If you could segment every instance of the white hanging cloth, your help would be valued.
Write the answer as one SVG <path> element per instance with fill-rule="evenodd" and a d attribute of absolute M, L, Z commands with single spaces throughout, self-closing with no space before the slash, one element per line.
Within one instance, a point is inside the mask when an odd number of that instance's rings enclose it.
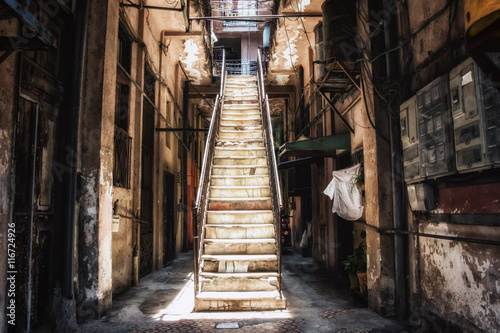
<path fill-rule="evenodd" d="M 356 176 L 359 174 L 360 164 L 355 165 L 355 166 L 345 169 L 334 171 L 332 173 L 333 179 L 324 191 L 323 193 L 328 196 L 333 202 L 332 212 L 338 214 L 338 216 L 346 220 L 354 221 L 359 219 L 362 217 L 363 209 L 363 201 L 361 191 L 356 183 Z"/>

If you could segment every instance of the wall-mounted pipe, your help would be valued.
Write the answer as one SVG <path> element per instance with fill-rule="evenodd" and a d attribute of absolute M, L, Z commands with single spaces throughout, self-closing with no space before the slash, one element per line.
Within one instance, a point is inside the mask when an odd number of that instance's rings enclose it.
<path fill-rule="evenodd" d="M 87 32 L 88 6 L 88 0 L 77 1 L 76 19 L 75 24 L 75 41 L 74 58 L 75 59 L 72 76 L 69 114 L 68 116 L 69 120 L 67 130 L 68 136 L 68 145 L 73 153 L 78 151 L 78 142 L 79 120 L 82 90 L 82 85 L 84 65 L 85 44 Z M 63 217 L 63 252 L 62 269 L 63 275 L 61 287 L 63 296 L 69 299 L 73 298 L 73 272 L 74 250 L 75 219 L 77 187 L 77 167 L 74 160 L 77 156 L 73 156 L 73 162 L 70 166 L 69 176 L 64 187 L 66 192 Z"/>

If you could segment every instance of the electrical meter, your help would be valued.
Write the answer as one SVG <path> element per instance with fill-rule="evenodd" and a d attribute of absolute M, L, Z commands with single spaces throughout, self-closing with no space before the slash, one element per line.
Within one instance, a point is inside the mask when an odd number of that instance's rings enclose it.
<path fill-rule="evenodd" d="M 461 173 L 476 171 L 500 165 L 500 94 L 492 83 L 470 57 L 450 72 L 450 82 L 451 100 L 453 119 L 457 170 Z M 500 66 L 500 53 L 488 53 L 490 57 L 496 65 Z"/>
<path fill-rule="evenodd" d="M 455 166 L 454 143 L 452 127 L 452 121 L 449 98 L 449 82 L 448 75 L 443 75 L 433 81 L 418 92 L 417 91 L 416 97 L 419 145 L 420 153 L 420 176 L 426 179 L 444 176 L 455 173 Z"/>
<path fill-rule="evenodd" d="M 421 180 L 420 171 L 419 141 L 416 112 L 416 96 L 415 95 L 400 106 L 401 137 L 403 152 L 404 173 L 405 181 L 408 183 L 412 183 Z"/>

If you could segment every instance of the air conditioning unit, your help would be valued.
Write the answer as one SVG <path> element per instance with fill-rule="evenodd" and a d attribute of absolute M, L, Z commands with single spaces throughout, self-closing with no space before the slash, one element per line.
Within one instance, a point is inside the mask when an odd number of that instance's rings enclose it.
<path fill-rule="evenodd" d="M 453 119 L 457 170 L 461 173 L 482 170 L 500 165 L 500 94 L 492 83 L 470 57 L 451 71 L 449 84 L 451 93 L 451 100 Z M 500 53 L 489 53 L 490 58 L 500 67 Z"/>
<path fill-rule="evenodd" d="M 452 174 L 456 172 L 455 165 L 454 143 L 452 125 L 452 120 L 449 97 L 449 81 L 447 74 L 436 79 L 416 93 L 416 99 L 419 143 L 420 155 L 420 176 L 426 179 L 436 178 Z"/>
<path fill-rule="evenodd" d="M 414 96 L 401 105 L 400 108 L 401 135 L 403 151 L 404 175 L 406 183 L 412 183 L 420 181 L 422 178 L 420 174 L 419 138 L 418 133 L 416 110 L 416 96 Z"/>

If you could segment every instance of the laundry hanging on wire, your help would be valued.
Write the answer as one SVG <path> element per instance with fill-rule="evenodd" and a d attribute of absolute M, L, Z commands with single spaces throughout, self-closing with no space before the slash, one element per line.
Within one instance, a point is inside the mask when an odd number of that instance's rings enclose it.
<path fill-rule="evenodd" d="M 363 200 L 361 190 L 357 184 L 357 180 L 361 164 L 354 165 L 355 166 L 345 169 L 334 171 L 332 173 L 333 179 L 326 188 L 323 193 L 328 196 L 333 202 L 332 212 L 338 214 L 338 216 L 346 220 L 354 221 L 360 219 L 363 213 Z"/>

